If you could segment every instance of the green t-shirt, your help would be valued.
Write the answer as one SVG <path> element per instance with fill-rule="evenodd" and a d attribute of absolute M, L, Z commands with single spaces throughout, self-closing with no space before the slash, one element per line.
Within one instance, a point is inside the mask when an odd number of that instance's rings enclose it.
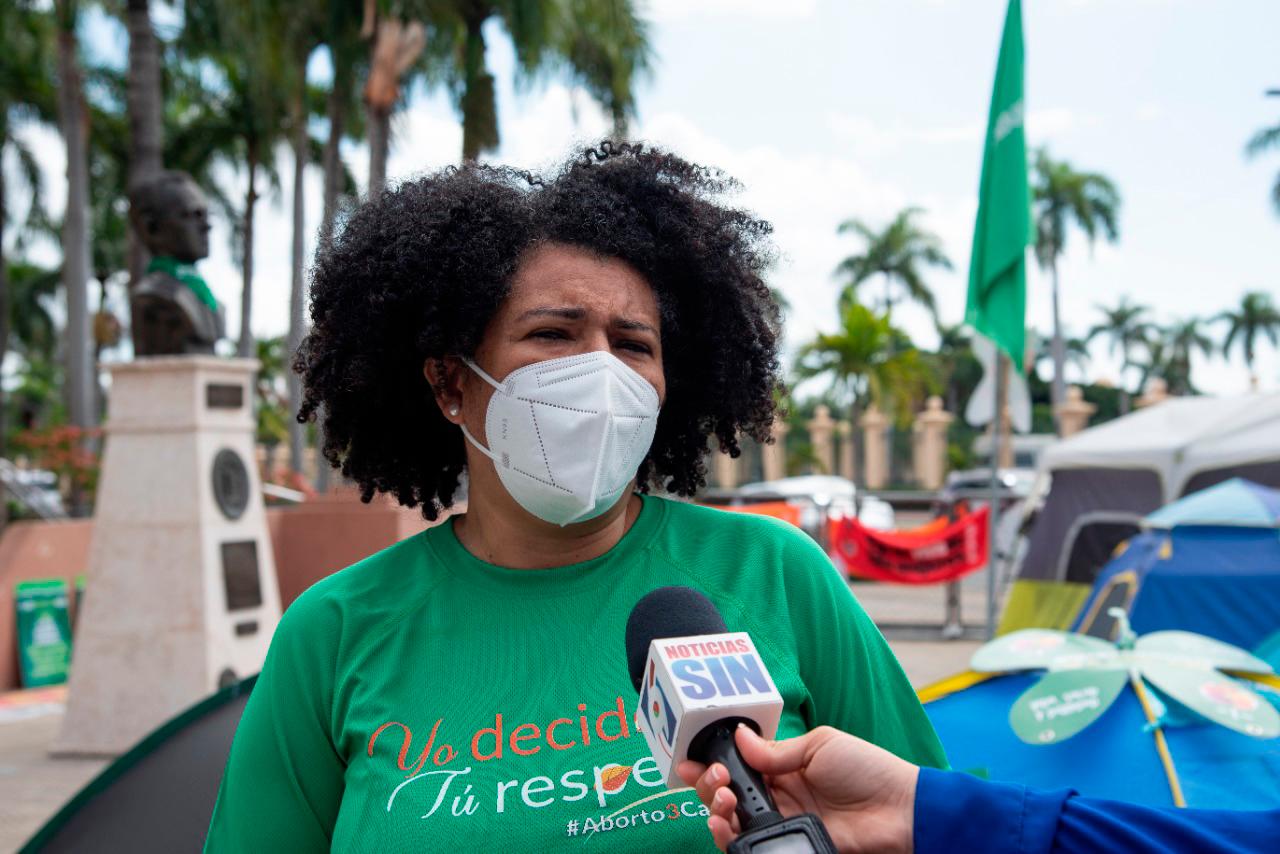
<path fill-rule="evenodd" d="M 545 570 L 507 570 L 476 559 L 458 542 L 450 522 L 413 536 L 311 587 L 284 614 L 237 732 L 211 824 L 206 851 L 413 851 L 502 850 L 713 851 L 704 811 L 691 790 L 667 791 L 633 718 L 637 701 L 625 664 L 624 627 L 638 598 L 660 585 L 685 585 L 700 589 L 715 603 L 732 631 L 750 632 L 785 703 L 778 737 L 791 737 L 824 723 L 859 735 L 917 764 L 945 767 L 943 749 L 893 654 L 820 548 L 799 530 L 775 520 L 646 497 L 635 523 L 613 550 L 588 562 Z"/>

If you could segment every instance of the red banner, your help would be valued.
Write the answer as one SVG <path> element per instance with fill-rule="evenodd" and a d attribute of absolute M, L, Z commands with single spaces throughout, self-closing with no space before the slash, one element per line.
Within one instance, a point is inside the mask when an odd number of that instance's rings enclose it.
<path fill-rule="evenodd" d="M 833 555 L 848 575 L 901 584 L 925 585 L 952 581 L 984 567 L 988 560 L 988 509 L 984 507 L 940 526 L 935 522 L 919 528 L 905 531 L 882 531 L 865 528 L 855 517 L 834 521 L 830 530 Z"/>

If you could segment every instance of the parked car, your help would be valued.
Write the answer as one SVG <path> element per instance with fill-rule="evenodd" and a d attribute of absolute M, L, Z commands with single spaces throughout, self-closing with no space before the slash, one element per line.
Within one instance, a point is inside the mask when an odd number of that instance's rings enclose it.
<path fill-rule="evenodd" d="M 717 495 L 713 503 L 730 504 L 758 503 L 770 501 L 783 501 L 797 509 L 800 527 L 821 543 L 825 543 L 826 527 L 823 520 L 855 516 L 867 527 L 890 530 L 895 524 L 894 510 L 888 502 L 872 496 L 860 495 L 854 483 L 842 477 L 819 475 L 809 475 L 748 484 Z"/>

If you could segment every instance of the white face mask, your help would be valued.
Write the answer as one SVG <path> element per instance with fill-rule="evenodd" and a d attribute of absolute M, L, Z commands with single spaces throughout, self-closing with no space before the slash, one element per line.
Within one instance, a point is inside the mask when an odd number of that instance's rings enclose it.
<path fill-rule="evenodd" d="M 629 486 L 653 441 L 659 409 L 658 392 L 649 382 L 609 352 L 597 351 L 539 362 L 512 371 L 501 384 L 467 358 L 464 362 L 495 389 L 487 408 L 485 429 L 489 447 L 482 446 L 463 425 L 463 433 L 473 446 L 493 460 L 501 482 L 519 505 L 538 518 L 562 526 L 600 516 L 617 502 Z"/>

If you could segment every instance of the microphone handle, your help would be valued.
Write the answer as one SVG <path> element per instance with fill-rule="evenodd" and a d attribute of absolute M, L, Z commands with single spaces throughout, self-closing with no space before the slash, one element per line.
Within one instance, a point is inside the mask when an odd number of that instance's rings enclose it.
<path fill-rule="evenodd" d="M 735 811 L 744 832 L 781 822 L 782 818 L 765 784 L 762 774 L 748 764 L 742 756 L 734 740 L 735 731 L 742 722 L 758 732 L 756 724 L 751 720 L 740 717 L 729 717 L 710 724 L 698 733 L 691 742 L 688 752 L 689 757 L 708 766 L 717 762 L 725 766 L 729 775 L 728 787 L 736 797 L 737 803 Z"/>

